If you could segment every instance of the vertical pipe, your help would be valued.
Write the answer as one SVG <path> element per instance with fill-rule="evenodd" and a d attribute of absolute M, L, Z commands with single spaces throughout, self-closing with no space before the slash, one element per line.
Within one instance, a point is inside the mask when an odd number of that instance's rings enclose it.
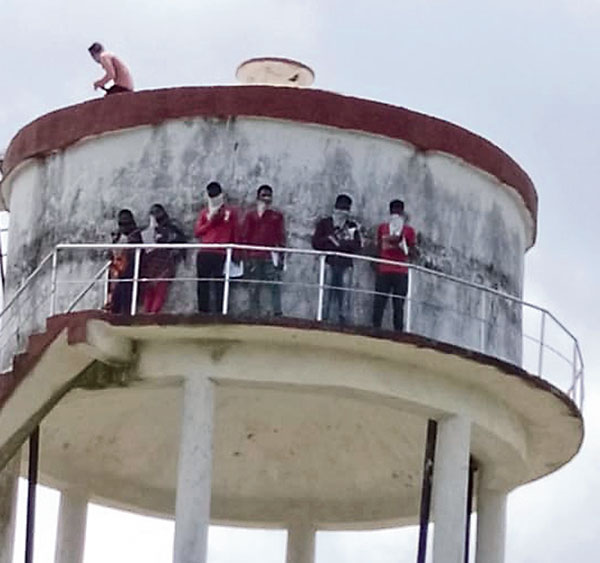
<path fill-rule="evenodd" d="M 132 290 L 130 314 L 133 316 L 137 313 L 137 304 L 139 289 L 139 277 L 140 271 L 141 255 L 142 249 L 136 247 L 135 251 L 134 260 L 133 285 Z"/>
<path fill-rule="evenodd" d="M 434 467 L 437 428 L 437 424 L 435 420 L 429 419 L 427 427 L 427 433 L 425 453 L 423 469 L 419 532 L 417 563 L 425 563 L 426 555 L 428 528 L 430 516 L 431 498 L 432 479 Z"/>
<path fill-rule="evenodd" d="M 413 288 L 412 290 L 413 280 L 413 270 L 409 266 L 408 271 L 408 282 L 407 286 L 406 307 L 406 316 L 404 331 L 409 333 L 411 330 L 412 322 L 412 296 Z"/>
<path fill-rule="evenodd" d="M 223 296 L 222 309 L 222 314 L 227 316 L 228 311 L 230 288 L 230 271 L 232 259 L 232 254 L 233 250 L 232 247 L 227 247 L 226 251 L 225 270 L 225 276 Z"/>
<path fill-rule="evenodd" d="M 486 346 L 486 325 L 487 317 L 486 319 L 487 307 L 487 292 L 482 290 L 482 295 L 480 303 L 480 322 L 481 320 L 480 329 L 480 351 L 485 354 Z"/>
<path fill-rule="evenodd" d="M 58 253 L 58 249 L 55 248 L 52 258 L 51 286 L 50 301 L 50 316 L 54 315 L 56 311 L 56 301 L 57 279 Z"/>
<path fill-rule="evenodd" d="M 546 312 L 542 311 L 541 325 L 540 330 L 539 348 L 538 367 L 538 371 L 537 375 L 540 377 L 542 376 L 543 356 L 545 332 L 545 328 Z"/>
<path fill-rule="evenodd" d="M 25 556 L 25 563 L 33 563 L 34 543 L 35 514 L 36 502 L 36 492 L 38 473 L 39 451 L 39 426 L 37 426 L 30 436 L 29 443 L 28 487 L 26 527 Z"/>
<path fill-rule="evenodd" d="M 325 280 L 325 265 L 326 255 L 319 255 L 319 281 L 318 296 L 317 317 L 317 321 L 322 321 L 323 319 L 324 288 Z"/>
<path fill-rule="evenodd" d="M 476 467 L 472 458 L 470 459 L 469 468 L 468 487 L 467 494 L 466 517 L 465 544 L 465 552 L 464 563 L 469 563 L 470 549 L 471 521 L 471 516 L 473 504 L 474 480 Z"/>

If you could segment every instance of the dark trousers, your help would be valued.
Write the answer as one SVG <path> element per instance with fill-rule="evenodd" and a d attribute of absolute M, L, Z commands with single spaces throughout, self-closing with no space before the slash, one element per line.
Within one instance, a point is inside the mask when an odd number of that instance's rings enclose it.
<path fill-rule="evenodd" d="M 106 90 L 106 94 L 104 95 L 109 95 L 127 92 L 131 92 L 131 90 L 122 86 L 118 85 L 114 85 L 112 86 Z"/>
<path fill-rule="evenodd" d="M 225 261 L 225 255 L 212 253 L 201 252 L 197 254 L 196 269 L 198 278 L 211 278 L 211 280 L 201 279 L 197 282 L 198 311 L 203 312 L 212 312 L 221 313 L 223 302 L 224 282 L 220 280 L 224 278 L 223 270 Z M 211 296 L 215 298 L 211 309 Z"/>
<path fill-rule="evenodd" d="M 394 329 L 398 331 L 403 331 L 403 311 L 405 298 L 408 290 L 408 274 L 398 273 L 378 273 L 376 277 L 375 291 L 373 311 L 373 326 L 377 328 L 381 327 L 385 307 L 390 293 L 393 295 L 392 301 L 393 307 L 393 321 Z"/>

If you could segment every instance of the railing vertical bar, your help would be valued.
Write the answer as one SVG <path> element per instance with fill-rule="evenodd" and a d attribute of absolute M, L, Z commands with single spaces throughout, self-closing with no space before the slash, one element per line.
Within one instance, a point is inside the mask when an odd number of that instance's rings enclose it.
<path fill-rule="evenodd" d="M 323 321 L 324 290 L 325 280 L 325 267 L 326 255 L 323 254 L 319 256 L 319 284 L 318 293 L 317 316 L 317 321 Z"/>
<path fill-rule="evenodd" d="M 226 249 L 225 272 L 225 276 L 223 296 L 222 309 L 222 314 L 227 316 L 228 312 L 229 303 L 230 285 L 230 271 L 232 259 L 233 248 L 230 246 Z"/>
<path fill-rule="evenodd" d="M 407 332 L 411 332 L 412 326 L 412 304 L 413 282 L 413 276 L 412 269 L 408 267 L 407 297 L 406 295 L 406 317 L 404 331 Z"/>
<path fill-rule="evenodd" d="M 481 321 L 480 326 L 480 351 L 485 354 L 486 346 L 486 335 L 487 313 L 487 292 L 483 291 L 481 296 L 480 305 L 480 317 Z"/>
<path fill-rule="evenodd" d="M 132 289 L 131 302 L 130 313 L 133 317 L 137 312 L 137 305 L 139 290 L 139 281 L 140 273 L 141 255 L 142 249 L 136 247 L 134 258 L 133 285 Z"/>
<path fill-rule="evenodd" d="M 57 281 L 58 259 L 58 249 L 55 247 L 52 257 L 51 287 L 50 300 L 50 316 L 54 316 L 56 311 L 56 301 Z"/>
<path fill-rule="evenodd" d="M 543 309 L 542 314 L 540 330 L 539 346 L 538 367 L 538 372 L 537 374 L 540 378 L 542 375 L 543 357 L 545 333 L 545 327 L 546 313 Z"/>

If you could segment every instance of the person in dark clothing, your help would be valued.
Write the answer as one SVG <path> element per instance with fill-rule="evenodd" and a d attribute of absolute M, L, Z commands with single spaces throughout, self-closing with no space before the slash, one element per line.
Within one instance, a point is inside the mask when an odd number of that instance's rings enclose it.
<path fill-rule="evenodd" d="M 119 314 L 130 314 L 133 285 L 132 281 L 118 281 L 122 280 L 130 280 L 134 277 L 135 251 L 127 249 L 116 249 L 112 251 L 109 272 L 108 298 L 105 308 L 112 313 Z M 128 209 L 122 209 L 117 214 L 118 230 L 112 233 L 112 244 L 123 242 L 130 244 L 143 243 L 142 234 L 136 223 L 132 212 Z"/>
<path fill-rule="evenodd" d="M 351 196 L 340 194 L 336 199 L 332 215 L 322 219 L 317 223 L 312 239 L 313 248 L 317 250 L 332 251 L 349 254 L 359 253 L 362 243 L 359 224 L 350 217 L 352 202 Z M 343 325 L 349 321 L 351 296 L 350 289 L 352 284 L 353 262 L 350 257 L 328 256 L 326 260 L 326 289 L 324 301 L 323 320 L 332 320 Z"/>
<path fill-rule="evenodd" d="M 219 183 L 211 182 L 207 186 L 208 205 L 201 210 L 195 226 L 194 233 L 197 239 L 202 243 L 233 243 L 238 242 L 238 220 L 236 210 L 225 203 L 223 191 Z M 223 248 L 206 248 L 198 251 L 196 265 L 198 281 L 197 286 L 198 310 L 202 312 L 220 312 L 223 303 L 224 285 L 222 281 L 227 251 Z M 211 308 L 211 297 L 215 297 L 213 306 Z"/>
<path fill-rule="evenodd" d="M 265 184 L 258 188 L 256 206 L 246 214 L 241 231 L 241 239 L 244 244 L 256 246 L 277 247 L 285 247 L 286 243 L 284 219 L 282 213 L 271 208 L 273 193 L 271 186 Z M 269 284 L 271 295 L 272 311 L 275 316 L 282 316 L 281 293 L 280 281 L 285 258 L 283 253 L 259 250 L 247 250 L 247 277 L 254 282 L 249 284 L 250 304 L 250 311 L 255 316 L 259 314 L 261 289 L 264 281 L 277 282 Z"/>
<path fill-rule="evenodd" d="M 171 280 L 175 275 L 177 262 L 186 254 L 184 249 L 168 249 L 155 248 L 145 252 L 142 277 L 156 280 L 144 282 L 144 312 L 149 313 L 157 313 L 161 311 L 166 300 Z M 162 205 L 154 204 L 150 209 L 150 222 L 149 233 L 154 243 L 187 243 L 187 238 L 180 227 L 171 219 Z"/>
<path fill-rule="evenodd" d="M 389 220 L 379 225 L 377 232 L 377 240 L 378 256 L 383 259 L 399 262 L 396 264 L 377 264 L 377 268 L 373 312 L 373 326 L 377 328 L 381 327 L 385 307 L 390 293 L 392 293 L 393 317 L 394 330 L 399 331 L 404 330 L 404 304 L 408 288 L 408 267 L 403 264 L 414 257 L 416 252 L 416 237 L 414 229 L 406 222 L 403 201 L 397 199 L 391 201 L 389 205 L 390 215 Z"/>

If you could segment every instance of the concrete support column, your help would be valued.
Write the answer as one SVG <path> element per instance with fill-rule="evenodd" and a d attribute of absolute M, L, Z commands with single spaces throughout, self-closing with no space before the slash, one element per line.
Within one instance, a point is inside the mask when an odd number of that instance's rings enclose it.
<path fill-rule="evenodd" d="M 315 547 L 316 529 L 313 523 L 307 518 L 303 518 L 295 521 L 288 526 L 288 531 L 286 555 L 286 563 L 314 563 L 315 557 Z"/>
<path fill-rule="evenodd" d="M 205 563 L 207 555 L 207 540 L 210 515 L 213 423 L 213 384 L 205 375 L 196 373 L 188 376 L 184 381 L 183 390 L 184 394 L 181 439 L 179 457 L 175 520 L 174 563 Z"/>
<path fill-rule="evenodd" d="M 13 563 L 13 558 L 14 538 L 15 532 L 17 503 L 18 481 L 21 458 L 21 449 L 15 455 L 8 463 L 0 473 L 0 563 Z"/>
<path fill-rule="evenodd" d="M 57 535 L 55 553 L 55 563 L 82 563 L 84 554 L 86 531 L 88 500 L 87 495 L 81 491 L 71 490 L 62 490 L 59 509 Z"/>
<path fill-rule="evenodd" d="M 438 421 L 435 460 L 433 475 L 432 502 L 434 520 L 433 563 L 464 563 L 467 491 L 468 485 L 471 424 L 469 419 L 458 415 L 453 415 Z"/>
<path fill-rule="evenodd" d="M 487 487 L 484 470 L 479 481 L 477 497 L 477 530 L 476 553 L 476 563 L 504 563 L 506 526 L 506 509 L 507 493 L 493 490 Z"/>

